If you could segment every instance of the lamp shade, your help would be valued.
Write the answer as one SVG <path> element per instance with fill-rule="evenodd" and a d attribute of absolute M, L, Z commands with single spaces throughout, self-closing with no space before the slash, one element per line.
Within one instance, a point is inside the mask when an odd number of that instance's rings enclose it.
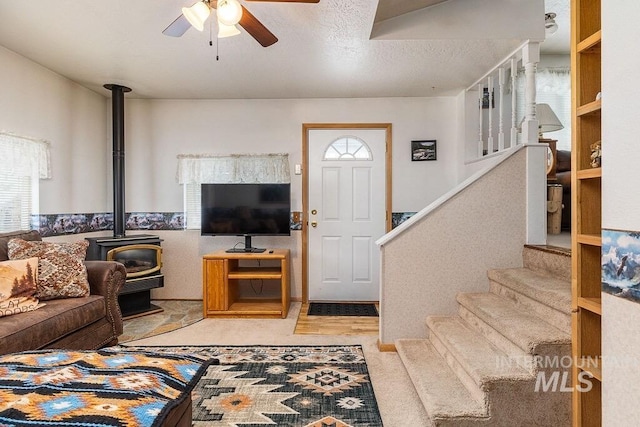
<path fill-rule="evenodd" d="M 536 104 L 536 113 L 539 124 L 539 133 L 544 133 L 556 131 L 563 129 L 564 127 L 556 115 L 548 104 L 540 103 L 542 104 Z"/>
<path fill-rule="evenodd" d="M 232 26 L 237 24 L 240 20 L 243 12 L 242 7 L 237 0 L 219 0 L 217 4 L 217 13 L 218 21 L 228 26 Z"/>
<path fill-rule="evenodd" d="M 199 31 L 203 31 L 204 23 L 210 14 L 210 9 L 208 5 L 201 1 L 188 8 L 182 8 L 182 12 L 185 17 L 193 27 Z"/>
<path fill-rule="evenodd" d="M 239 35 L 240 33 L 239 29 L 234 25 L 226 25 L 222 23 L 218 20 L 218 38 L 224 38 Z"/>

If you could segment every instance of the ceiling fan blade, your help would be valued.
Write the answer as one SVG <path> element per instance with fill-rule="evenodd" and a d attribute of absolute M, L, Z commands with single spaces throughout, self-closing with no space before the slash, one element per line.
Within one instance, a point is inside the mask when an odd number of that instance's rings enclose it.
<path fill-rule="evenodd" d="M 166 29 L 161 32 L 165 35 L 175 37 L 181 37 L 191 26 L 191 25 L 183 14 L 179 14 L 181 15 L 173 21 Z"/>
<path fill-rule="evenodd" d="M 270 46 L 278 41 L 277 37 L 272 33 L 253 15 L 242 5 L 243 12 L 242 17 L 239 23 L 246 31 L 264 47 Z"/>

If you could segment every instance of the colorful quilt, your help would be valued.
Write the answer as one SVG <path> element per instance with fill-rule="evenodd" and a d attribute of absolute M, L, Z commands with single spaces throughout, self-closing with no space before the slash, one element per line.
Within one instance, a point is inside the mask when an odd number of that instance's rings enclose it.
<path fill-rule="evenodd" d="M 105 350 L 94 351 L 58 351 L 54 350 L 17 353 L 0 357 L 0 426 L 54 426 L 95 427 L 110 426 L 126 427 L 160 426 L 171 409 L 184 401 L 208 366 L 218 362 L 209 358 L 180 354 L 159 353 L 147 351 Z"/>

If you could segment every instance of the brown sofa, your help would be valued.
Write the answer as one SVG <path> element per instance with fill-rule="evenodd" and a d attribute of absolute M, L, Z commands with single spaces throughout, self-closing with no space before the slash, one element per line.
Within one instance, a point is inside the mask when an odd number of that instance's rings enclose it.
<path fill-rule="evenodd" d="M 110 261 L 85 261 L 90 289 L 90 295 L 86 297 L 59 299 L 44 301 L 46 305 L 34 311 L 0 317 L 0 354 L 47 348 L 82 349 L 90 350 L 117 344 L 118 336 L 122 334 L 123 328 L 122 317 L 118 303 L 118 293 L 125 281 L 126 271 L 121 263 Z M 42 239 L 37 231 L 19 231 L 0 234 L 0 262 L 8 259 L 7 242 L 13 238 L 19 238 L 33 241 Z"/>

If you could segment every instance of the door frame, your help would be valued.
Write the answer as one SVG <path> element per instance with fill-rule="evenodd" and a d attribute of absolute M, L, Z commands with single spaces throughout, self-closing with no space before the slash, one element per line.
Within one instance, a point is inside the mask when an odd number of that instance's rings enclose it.
<path fill-rule="evenodd" d="M 386 148 L 385 151 L 385 228 L 386 232 L 390 231 L 392 227 L 392 123 L 302 123 L 302 214 L 301 218 L 302 222 L 302 303 L 308 303 L 308 214 L 308 199 L 309 173 L 308 169 L 309 165 L 309 130 L 315 130 L 338 129 L 382 129 L 386 130 L 385 141 Z"/>

